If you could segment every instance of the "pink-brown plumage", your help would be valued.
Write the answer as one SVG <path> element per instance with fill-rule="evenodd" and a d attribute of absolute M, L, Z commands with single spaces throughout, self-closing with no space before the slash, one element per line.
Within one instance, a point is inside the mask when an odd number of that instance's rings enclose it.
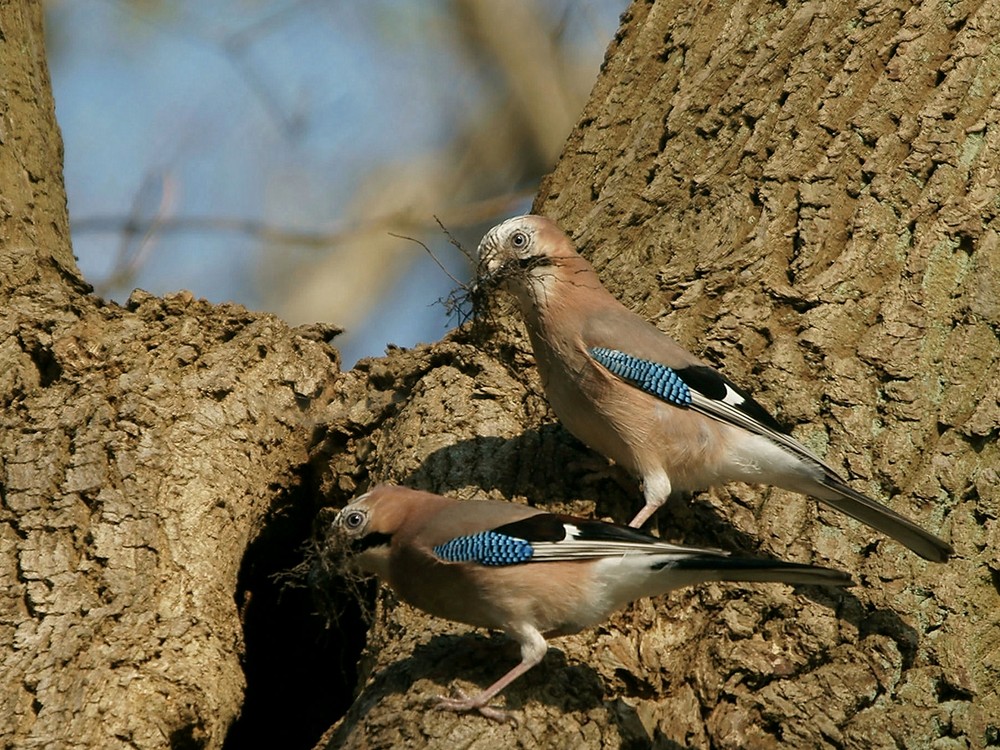
<path fill-rule="evenodd" d="M 631 522 L 640 527 L 673 491 L 692 491 L 735 480 L 774 485 L 810 494 L 899 541 L 927 559 L 944 562 L 952 551 L 949 545 L 908 519 L 849 487 L 834 469 L 783 430 L 751 396 L 616 300 L 602 285 L 593 267 L 577 253 L 567 235 L 551 220 L 537 216 L 521 216 L 493 227 L 480 244 L 480 276 L 484 287 L 504 287 L 515 296 L 527 328 L 545 392 L 553 408 L 568 430 L 594 449 L 643 478 L 645 505 Z M 611 350 L 628 369 L 671 377 L 692 395 L 693 403 L 678 404 L 616 374 L 594 356 L 595 347 Z"/>
<path fill-rule="evenodd" d="M 605 620 L 611 613 L 639 597 L 660 595 L 678 587 L 709 580 L 771 581 L 842 586 L 851 584 L 849 576 L 823 568 L 750 558 L 736 558 L 720 551 L 673 545 L 636 530 L 590 520 L 549 514 L 523 505 L 494 501 L 461 501 L 405 488 L 381 485 L 351 502 L 338 515 L 335 524 L 345 539 L 352 568 L 380 576 L 402 600 L 433 615 L 476 626 L 504 630 L 521 645 L 522 661 L 487 689 L 472 698 L 442 699 L 442 706 L 454 710 L 478 710 L 495 719 L 505 715 L 487 704 L 505 686 L 541 661 L 547 648 L 545 637 L 571 634 Z M 502 547 L 518 550 L 512 557 L 491 561 L 477 535 L 485 534 Z"/>

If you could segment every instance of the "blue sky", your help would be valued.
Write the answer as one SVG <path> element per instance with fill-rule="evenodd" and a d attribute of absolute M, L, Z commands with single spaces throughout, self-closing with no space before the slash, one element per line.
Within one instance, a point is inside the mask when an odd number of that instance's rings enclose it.
<path fill-rule="evenodd" d="M 127 217 L 218 220 L 248 219 L 275 227 L 324 232 L 351 222 L 355 197 L 371 173 L 423 154 L 444 153 L 473 108 L 482 106 L 483 75 L 456 41 L 453 3 L 404 1 L 360 3 L 231 1 L 213 2 L 99 1 L 53 0 L 47 4 L 50 59 L 57 113 L 65 144 L 65 172 L 75 251 L 85 276 L 110 298 L 121 301 L 137 286 L 159 295 L 183 288 L 212 301 L 237 301 L 253 309 L 270 309 L 272 287 L 285 267 L 305 268 L 323 249 L 281 247 L 250 234 L 219 230 L 156 232 L 151 241 L 125 240 L 120 225 Z M 404 346 L 439 339 L 448 326 L 443 308 L 432 303 L 449 292 L 454 284 L 414 246 L 415 260 L 340 344 L 347 366 L 362 356 L 379 355 L 389 341 Z M 561 34 L 569 62 L 592 82 L 625 2 L 540 2 Z M 464 273 L 465 263 L 442 236 L 423 236 L 456 273 Z M 125 257 L 141 261 L 120 285 L 105 286 L 125 247 Z M 511 214 L 528 208 L 527 198 Z"/>

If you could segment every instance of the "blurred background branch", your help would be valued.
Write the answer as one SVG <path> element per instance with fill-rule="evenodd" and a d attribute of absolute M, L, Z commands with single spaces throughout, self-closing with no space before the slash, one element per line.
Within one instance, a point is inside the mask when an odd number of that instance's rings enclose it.
<path fill-rule="evenodd" d="M 47 21 L 57 107 L 66 145 L 66 174 L 75 249 L 84 272 L 102 296 L 122 301 L 136 285 L 158 294 L 184 287 L 213 301 L 231 300 L 277 313 L 293 324 L 321 320 L 345 326 L 349 333 L 339 342 L 348 366 L 359 357 L 380 354 L 387 341 L 406 346 L 441 337 L 447 324 L 445 310 L 433 304 L 455 284 L 416 246 L 390 234 L 410 234 L 427 243 L 455 277 L 468 277 L 467 262 L 438 230 L 436 215 L 466 247 L 474 248 L 483 231 L 502 217 L 525 211 L 541 177 L 552 167 L 596 76 L 607 39 L 612 37 L 625 0 L 503 0 L 394 1 L 334 4 L 317 0 L 198 2 L 191 0 L 113 0 L 86 4 L 49 0 Z"/>

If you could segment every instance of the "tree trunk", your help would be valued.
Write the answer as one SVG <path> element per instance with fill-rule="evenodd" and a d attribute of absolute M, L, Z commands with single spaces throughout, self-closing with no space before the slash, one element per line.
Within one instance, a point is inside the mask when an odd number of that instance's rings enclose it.
<path fill-rule="evenodd" d="M 293 332 L 277 319 L 232 305 L 214 306 L 182 293 L 161 300 L 137 291 L 124 309 L 91 296 L 77 269 L 70 248 L 59 139 L 45 58 L 40 3 L 0 3 L 0 372 L 0 659 L 0 745 L 7 747 L 220 747 L 244 700 L 243 633 L 238 606 L 238 582 L 248 545 L 271 515 L 298 497 L 297 471 L 307 462 L 310 437 L 302 416 L 338 382 L 335 352 L 322 342 L 324 330 Z"/>
<path fill-rule="evenodd" d="M 996 229 L 1000 8 L 995 4 L 927 5 L 736 2 L 720 5 L 638 2 L 626 13 L 584 116 L 535 207 L 563 223 L 620 298 L 748 386 L 807 442 L 845 469 L 853 482 L 950 539 L 959 553 L 947 566 L 930 565 L 805 497 L 737 485 L 676 503 L 661 513 L 660 532 L 674 539 L 833 565 L 853 572 L 859 585 L 845 594 L 772 585 L 707 585 L 630 607 L 601 628 L 556 641 L 545 661 L 502 695 L 521 720 L 517 726 L 427 710 L 435 694 L 489 684 L 517 659 L 516 648 L 378 597 L 356 702 L 322 747 L 981 747 L 1000 744 L 998 394 L 1000 262 Z M 339 373 L 330 328 L 290 329 L 275 317 L 178 295 L 159 299 L 137 292 L 124 308 L 92 298 L 71 256 L 56 130 L 37 4 L 0 3 L 0 524 L 0 740 L 5 747 L 301 747 L 337 703 L 337 683 L 353 677 L 336 650 L 356 637 L 346 613 L 328 642 L 308 630 L 308 602 L 279 600 L 267 574 L 290 564 L 323 496 L 338 505 L 374 481 L 392 480 L 463 497 L 492 496 L 624 521 L 640 503 L 638 485 L 568 436 L 548 410 L 522 332 L 508 316 L 485 343 L 468 331 Z"/>

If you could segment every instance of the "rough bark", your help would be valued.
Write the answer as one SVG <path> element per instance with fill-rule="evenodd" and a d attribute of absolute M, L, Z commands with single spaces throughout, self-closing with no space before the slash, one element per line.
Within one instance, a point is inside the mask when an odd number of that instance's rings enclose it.
<path fill-rule="evenodd" d="M 557 640 L 545 663 L 506 691 L 506 704 L 522 717 L 518 727 L 426 710 L 437 693 L 485 686 L 515 662 L 516 649 L 433 620 L 384 598 L 376 612 L 359 699 L 324 746 L 380 747 L 983 747 L 1000 745 L 1000 565 L 997 529 L 1000 404 L 1000 256 L 997 227 L 1000 4 L 770 2 L 635 3 L 626 14 L 582 119 L 535 208 L 562 222 L 619 298 L 748 386 L 807 442 L 846 470 L 854 483 L 952 540 L 959 554 L 945 567 L 927 564 L 850 521 L 788 492 L 735 486 L 674 504 L 659 526 L 670 537 L 834 565 L 854 573 L 859 586 L 843 594 L 768 586 L 705 586 L 633 607 L 595 631 Z M 615 474 L 586 473 L 590 454 L 564 434 L 544 408 L 523 337 L 505 323 L 488 357 L 459 341 L 427 351 L 419 378 L 402 355 L 373 365 L 396 405 L 371 439 L 370 475 L 467 496 L 486 494 L 626 519 L 639 501 L 635 486 Z"/>
<path fill-rule="evenodd" d="M 762 401 L 862 487 L 951 539 L 959 556 L 936 567 L 791 493 L 735 486 L 674 503 L 661 519 L 660 532 L 675 539 L 834 565 L 853 572 L 860 585 L 844 594 L 769 586 L 704 586 L 633 606 L 594 631 L 558 640 L 544 662 L 503 694 L 519 726 L 426 710 L 436 694 L 489 684 L 518 657 L 511 644 L 415 613 L 383 593 L 377 598 L 358 699 L 322 747 L 982 747 L 1000 744 L 998 394 L 1000 267 L 996 225 L 1000 10 L 996 3 L 942 5 L 731 2 L 723 5 L 638 2 L 626 13 L 588 107 L 536 206 L 566 226 L 620 298 L 761 394 Z M 304 527 L 323 495 L 338 504 L 375 480 L 394 480 L 463 497 L 492 496 L 622 520 L 639 503 L 638 485 L 569 437 L 546 407 L 519 325 L 507 316 L 486 343 L 462 332 L 436 345 L 397 351 L 340 374 L 325 329 L 299 330 L 235 306 L 136 294 L 124 308 L 90 297 L 70 254 L 56 130 L 36 5 L 0 2 L 0 567 L 0 739 L 5 746 L 220 747 L 252 746 L 252 713 L 288 736 L 300 718 L 243 689 L 254 647 L 275 651 L 283 643 L 243 644 L 261 589 L 251 569 L 275 557 L 284 518 Z M 304 686 L 277 680 L 275 694 Z"/>
<path fill-rule="evenodd" d="M 337 383 L 336 355 L 321 339 L 330 331 L 292 331 L 279 320 L 231 305 L 213 306 L 183 293 L 161 300 L 137 291 L 124 309 L 91 296 L 72 258 L 61 169 L 61 148 L 44 54 L 39 3 L 1 3 L 0 12 L 0 428 L 0 744 L 6 747 L 220 747 L 243 702 L 243 635 L 236 593 L 245 551 L 269 515 L 294 496 L 310 437 L 302 422 L 312 400 Z"/>

